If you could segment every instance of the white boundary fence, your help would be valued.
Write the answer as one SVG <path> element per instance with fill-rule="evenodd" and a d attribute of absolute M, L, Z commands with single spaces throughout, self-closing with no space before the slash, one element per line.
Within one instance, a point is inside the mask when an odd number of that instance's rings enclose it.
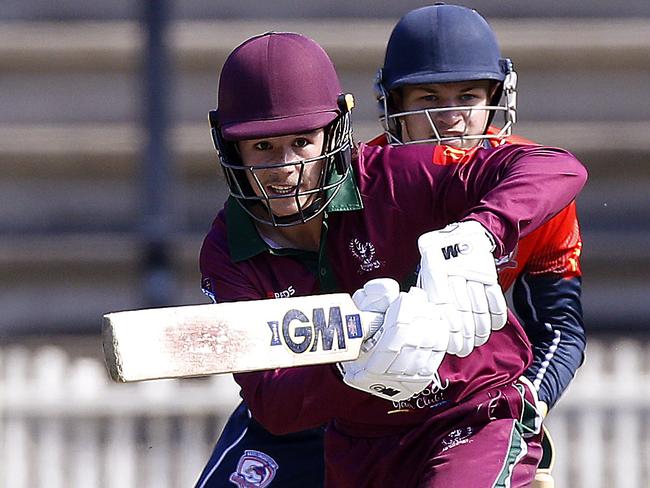
<path fill-rule="evenodd" d="M 228 375 L 197 380 L 164 380 L 132 384 L 114 384 L 109 380 L 102 363 L 88 358 L 73 360 L 58 348 L 44 348 L 32 354 L 21 348 L 11 348 L 0 351 L 0 488 L 182 488 L 191 487 L 208 458 L 222 426 L 237 400 L 237 387 Z"/>
<path fill-rule="evenodd" d="M 557 488 L 650 488 L 650 342 L 628 340 L 592 341 L 588 344 L 586 360 L 577 377 L 557 406 L 550 414 L 546 423 L 555 442 L 558 456 L 554 472 Z"/>
<path fill-rule="evenodd" d="M 32 353 L 20 347 L 0 348 L 0 488 L 185 488 L 192 487 L 226 418 L 238 400 L 236 387 L 228 376 L 196 380 L 147 382 L 139 384 L 119 385 L 110 383 L 101 363 L 87 359 L 72 359 L 59 349 L 45 348 Z M 648 488 L 650 484 L 650 343 L 618 340 L 610 343 L 593 341 L 589 344 L 587 360 L 574 383 L 547 420 L 559 453 L 554 472 L 557 488 Z"/>

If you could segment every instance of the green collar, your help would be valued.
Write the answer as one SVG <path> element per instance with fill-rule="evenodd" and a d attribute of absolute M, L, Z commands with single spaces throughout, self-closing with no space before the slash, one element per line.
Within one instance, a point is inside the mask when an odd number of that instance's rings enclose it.
<path fill-rule="evenodd" d="M 229 197 L 226 203 L 226 217 L 228 237 L 228 244 L 231 257 L 234 262 L 244 261 L 269 250 L 268 246 L 260 236 L 252 219 L 233 197 Z M 326 208 L 325 219 L 328 213 L 357 210 L 363 209 L 361 197 L 351 169 L 347 177 L 340 187 L 338 192 Z"/>
<path fill-rule="evenodd" d="M 354 171 L 351 167 L 344 181 L 339 188 L 339 191 L 328 205 L 326 209 L 328 213 L 363 209 L 363 205 L 360 193 L 357 185 L 355 179 Z"/>

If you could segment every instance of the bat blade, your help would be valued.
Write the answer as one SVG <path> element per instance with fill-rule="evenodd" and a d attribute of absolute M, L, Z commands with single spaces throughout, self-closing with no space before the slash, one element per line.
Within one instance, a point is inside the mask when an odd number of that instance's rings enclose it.
<path fill-rule="evenodd" d="M 301 297 L 123 311 L 104 315 L 102 334 L 105 362 L 111 378 L 119 383 L 154 379 L 188 377 L 339 362 L 358 358 L 363 337 L 381 325 L 383 315 L 359 311 L 348 294 L 330 294 Z"/>

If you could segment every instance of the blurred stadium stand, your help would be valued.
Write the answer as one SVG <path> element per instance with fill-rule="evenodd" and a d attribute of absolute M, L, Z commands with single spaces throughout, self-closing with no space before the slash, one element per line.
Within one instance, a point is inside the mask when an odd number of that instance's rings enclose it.
<path fill-rule="evenodd" d="M 142 267 L 142 198 L 140 194 L 144 144 L 141 59 L 145 36 L 138 19 L 137 2 L 59 2 L 8 0 L 0 10 L 0 276 L 0 338 L 9 341 L 28 336 L 59 333 L 97 335 L 104 312 L 144 306 Z M 647 0 L 605 1 L 523 2 L 462 1 L 480 10 L 495 28 L 505 55 L 512 57 L 519 75 L 519 121 L 516 132 L 545 144 L 562 146 L 575 152 L 589 169 L 591 180 L 578 201 L 584 235 L 584 301 L 586 324 L 590 332 L 647 332 L 650 303 L 650 101 L 650 4 Z M 171 305 L 205 302 L 200 292 L 197 259 L 201 238 L 225 199 L 224 183 L 213 151 L 206 120 L 208 110 L 215 105 L 219 69 L 229 51 L 248 36 L 270 30 L 293 30 L 305 33 L 323 44 L 339 68 L 345 89 L 356 94 L 355 126 L 358 139 L 364 140 L 379 132 L 371 84 L 390 30 L 401 14 L 426 2 L 386 2 L 380 7 L 370 0 L 314 2 L 203 1 L 175 2 L 169 40 L 173 63 L 170 141 L 175 179 L 170 196 L 174 232 L 169 236 L 175 284 Z"/>

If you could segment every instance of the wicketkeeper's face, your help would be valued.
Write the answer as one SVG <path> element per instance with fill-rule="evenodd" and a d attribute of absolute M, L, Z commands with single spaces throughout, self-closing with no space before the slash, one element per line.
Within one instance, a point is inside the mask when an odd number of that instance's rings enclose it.
<path fill-rule="evenodd" d="M 471 148 L 478 144 L 478 140 L 464 139 L 464 137 L 484 134 L 490 112 L 486 108 L 489 104 L 495 89 L 492 83 L 487 80 L 419 85 L 406 85 L 401 88 L 399 104 L 401 112 L 417 112 L 411 115 L 406 115 L 400 118 L 404 142 L 426 140 L 446 139 L 445 144 L 461 148 Z"/>
<path fill-rule="evenodd" d="M 243 164 L 248 170 L 246 174 L 249 182 L 257 196 L 267 199 L 274 215 L 279 217 L 293 215 L 309 205 L 318 195 L 324 174 L 325 163 L 322 157 L 325 134 L 323 128 L 309 133 L 245 140 L 239 141 L 238 146 Z"/>

